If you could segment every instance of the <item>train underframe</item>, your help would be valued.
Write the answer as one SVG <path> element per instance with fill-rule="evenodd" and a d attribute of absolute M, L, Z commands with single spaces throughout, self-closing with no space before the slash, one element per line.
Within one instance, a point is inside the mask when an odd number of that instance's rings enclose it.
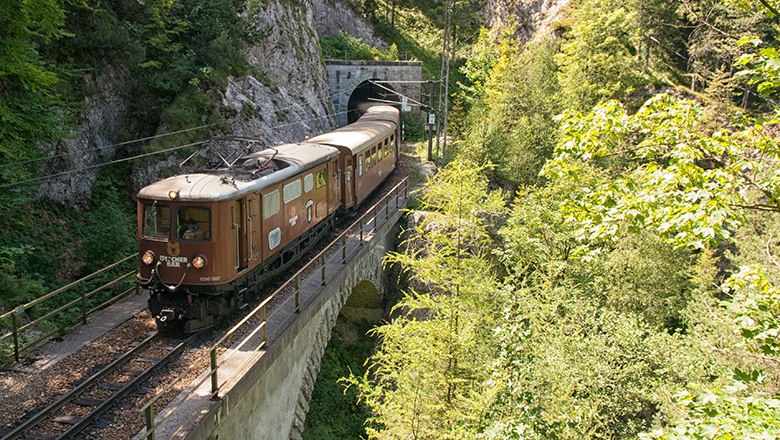
<path fill-rule="evenodd" d="M 181 285 L 174 292 L 170 292 L 159 280 L 145 287 L 139 285 L 139 289 L 149 294 L 148 307 L 155 318 L 159 331 L 176 331 L 180 329 L 187 333 L 192 333 L 211 327 L 221 319 L 239 307 L 250 297 L 260 292 L 262 282 L 278 275 L 308 252 L 332 229 L 335 216 L 331 215 L 306 234 L 300 237 L 269 259 L 241 276 L 228 283 L 220 285 Z"/>

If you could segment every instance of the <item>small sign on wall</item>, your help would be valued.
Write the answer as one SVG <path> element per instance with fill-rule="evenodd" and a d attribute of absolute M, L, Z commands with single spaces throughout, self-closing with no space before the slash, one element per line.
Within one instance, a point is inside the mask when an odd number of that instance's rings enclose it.
<path fill-rule="evenodd" d="M 404 96 L 402 96 L 401 105 L 401 109 L 402 111 L 407 112 L 411 110 L 411 108 L 408 103 L 408 97 Z"/>

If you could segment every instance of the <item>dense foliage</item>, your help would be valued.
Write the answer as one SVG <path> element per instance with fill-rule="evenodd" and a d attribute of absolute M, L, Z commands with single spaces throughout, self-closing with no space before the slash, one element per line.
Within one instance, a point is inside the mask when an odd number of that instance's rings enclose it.
<path fill-rule="evenodd" d="M 778 252 L 780 202 L 777 93 L 780 76 L 775 1 L 708 1 L 704 0 L 612 2 L 584 0 L 572 3 L 559 39 L 524 44 L 513 39 L 514 31 L 482 32 L 463 68 L 465 79 L 457 107 L 458 159 L 439 172 L 421 193 L 421 205 L 427 212 L 405 252 L 389 257 L 409 270 L 415 282 L 396 309 L 396 318 L 376 330 L 383 345 L 368 361 L 369 373 L 348 379 L 371 410 L 369 438 L 661 438 L 777 438 L 780 434 L 780 309 Z"/>
<path fill-rule="evenodd" d="M 81 102 L 103 98 L 95 88 L 96 78 L 104 77 L 116 93 L 129 98 L 128 120 L 114 122 L 125 127 L 117 141 L 153 135 L 163 126 L 166 132 L 221 121 L 213 88 L 225 86 L 227 76 L 245 73 L 250 69 L 241 52 L 246 43 L 263 37 L 246 24 L 249 13 L 246 2 L 235 0 L 160 0 L 148 1 L 14 0 L 0 4 L 0 187 L 0 288 L 5 292 L 0 298 L 0 313 L 130 255 L 135 251 L 135 208 L 130 180 L 131 166 L 119 164 L 101 168 L 91 189 L 92 198 L 77 208 L 39 200 L 36 178 L 64 170 L 86 165 L 45 159 L 62 157 L 58 140 L 78 134 L 77 126 L 83 122 Z M 164 142 L 127 145 L 117 149 L 116 158 L 130 157 L 141 149 L 160 149 Z M 23 320 L 38 316 L 59 305 L 47 303 L 30 312 Z M 180 145 L 192 140 L 186 135 L 168 137 L 165 142 Z M 127 273 L 132 265 L 117 269 Z"/>

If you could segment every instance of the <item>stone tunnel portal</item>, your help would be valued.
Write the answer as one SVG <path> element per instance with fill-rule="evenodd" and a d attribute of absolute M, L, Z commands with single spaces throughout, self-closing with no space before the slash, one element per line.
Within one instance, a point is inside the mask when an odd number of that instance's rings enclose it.
<path fill-rule="evenodd" d="M 382 84 L 382 88 L 371 81 L 381 81 L 377 79 L 373 79 L 364 81 L 356 87 L 349 97 L 347 118 L 349 123 L 355 122 L 364 111 L 365 107 L 380 103 L 376 101 L 372 101 L 372 99 L 384 101 L 389 101 L 398 102 L 400 99 L 397 94 L 386 89 L 393 89 L 392 85 Z"/>

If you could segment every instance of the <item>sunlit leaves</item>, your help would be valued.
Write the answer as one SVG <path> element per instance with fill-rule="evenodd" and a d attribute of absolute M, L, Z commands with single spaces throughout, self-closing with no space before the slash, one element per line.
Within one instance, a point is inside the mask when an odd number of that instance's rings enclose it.
<path fill-rule="evenodd" d="M 608 99 L 624 97 L 646 81 L 640 73 L 640 60 L 636 55 L 640 38 L 640 30 L 638 18 L 638 2 L 610 1 L 584 1 L 578 3 L 572 13 L 574 21 L 557 59 L 561 67 L 560 80 L 568 108 L 584 110 L 588 109 L 597 102 Z"/>
<path fill-rule="evenodd" d="M 780 433 L 780 399 L 749 392 L 746 383 L 736 381 L 722 388 L 714 387 L 692 386 L 676 395 L 677 403 L 688 410 L 686 417 L 649 433 L 641 434 L 639 438 L 645 440 L 653 439 L 666 440 L 709 439 L 776 439 Z"/>
<path fill-rule="evenodd" d="M 738 75 L 747 77 L 750 84 L 755 84 L 759 93 L 766 95 L 773 95 L 777 93 L 780 88 L 780 55 L 775 47 L 764 47 L 755 52 L 744 54 L 739 58 L 735 64 L 740 67 L 745 67 L 745 70 L 739 72 Z M 755 47 L 761 46 L 763 42 L 758 37 L 747 37 L 740 40 L 740 45 L 751 45 Z"/>
<path fill-rule="evenodd" d="M 731 277 L 724 285 L 724 289 L 733 296 L 724 304 L 732 315 L 736 326 L 753 350 L 762 354 L 776 356 L 780 354 L 780 290 L 769 282 L 760 267 L 755 265 L 744 268 L 739 272 Z"/>
<path fill-rule="evenodd" d="M 777 199 L 778 182 L 775 163 L 777 159 L 777 142 L 760 126 L 746 126 L 734 132 L 723 130 L 708 134 L 702 123 L 702 109 L 694 103 L 667 95 L 659 95 L 649 100 L 635 115 L 628 115 L 617 102 L 611 101 L 597 107 L 589 114 L 568 113 L 562 117 L 562 136 L 554 158 L 546 164 L 543 173 L 551 178 L 568 180 L 577 189 L 569 206 L 570 215 L 582 224 L 581 238 L 585 240 L 601 240 L 614 235 L 622 228 L 653 228 L 676 245 L 697 248 L 728 238 L 741 221 L 744 209 L 751 207 L 780 211 Z M 606 169 L 614 177 L 592 187 L 580 187 L 577 183 L 593 167 Z"/>

